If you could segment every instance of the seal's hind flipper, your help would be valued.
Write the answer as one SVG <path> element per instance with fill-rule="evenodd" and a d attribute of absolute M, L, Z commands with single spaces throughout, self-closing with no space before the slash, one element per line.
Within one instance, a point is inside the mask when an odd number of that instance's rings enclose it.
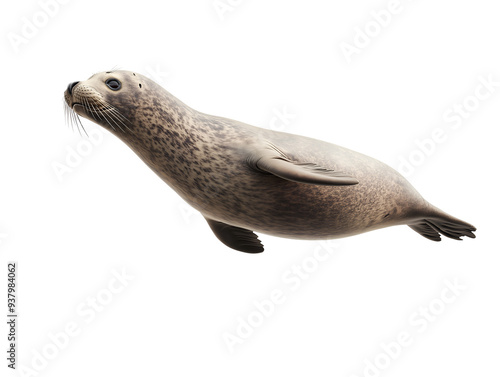
<path fill-rule="evenodd" d="M 287 157 L 284 153 L 275 146 L 269 143 L 267 147 L 255 153 L 249 161 L 253 167 L 257 169 L 287 180 L 303 183 L 319 185 L 355 185 L 359 183 L 357 179 L 341 171 L 336 171 L 319 166 L 314 163 L 297 161 L 293 161 Z"/>
<path fill-rule="evenodd" d="M 409 227 L 424 237 L 433 241 L 441 241 L 441 239 L 440 234 L 429 225 L 423 219 L 423 221 L 417 224 L 413 225 L 409 225 Z"/>
<path fill-rule="evenodd" d="M 418 233 L 427 238 L 434 241 L 440 241 L 441 239 L 440 235 L 457 240 L 462 240 L 461 237 L 466 236 L 472 238 L 476 237 L 473 232 L 477 229 L 470 224 L 455 218 L 447 214 L 443 213 L 443 217 L 431 217 L 423 219 L 413 224 L 410 224 L 409 227 Z"/>
<path fill-rule="evenodd" d="M 264 251 L 264 247 L 258 238 L 256 234 L 249 230 L 233 226 L 207 218 L 206 219 L 210 227 L 218 239 L 227 246 L 236 250 L 248 253 L 259 253 Z"/>

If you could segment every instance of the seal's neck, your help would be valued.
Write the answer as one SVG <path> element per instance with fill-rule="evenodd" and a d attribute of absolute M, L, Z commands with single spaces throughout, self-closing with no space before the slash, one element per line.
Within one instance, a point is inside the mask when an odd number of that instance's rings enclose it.
<path fill-rule="evenodd" d="M 202 126 L 201 114 L 183 103 L 159 86 L 152 96 L 138 98 L 135 106 L 135 111 L 128 116 L 131 123 L 130 129 L 123 132 L 115 132 L 115 135 L 123 141 L 157 174 L 166 182 L 177 191 L 186 189 L 187 176 L 192 176 L 193 165 L 188 161 L 197 161 L 202 153 L 203 145 L 207 144 L 206 135 L 199 131 Z"/>

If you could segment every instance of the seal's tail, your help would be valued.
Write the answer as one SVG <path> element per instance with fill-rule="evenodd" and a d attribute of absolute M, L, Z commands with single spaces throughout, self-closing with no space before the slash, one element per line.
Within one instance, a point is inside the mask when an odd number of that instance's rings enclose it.
<path fill-rule="evenodd" d="M 421 218 L 410 224 L 409 227 L 424 237 L 434 241 L 441 241 L 441 234 L 447 237 L 458 240 L 462 240 L 461 237 L 466 236 L 472 238 L 476 237 L 473 231 L 477 231 L 475 227 L 468 223 L 458 219 L 441 211 L 436 208 L 436 211 L 423 218 Z"/>

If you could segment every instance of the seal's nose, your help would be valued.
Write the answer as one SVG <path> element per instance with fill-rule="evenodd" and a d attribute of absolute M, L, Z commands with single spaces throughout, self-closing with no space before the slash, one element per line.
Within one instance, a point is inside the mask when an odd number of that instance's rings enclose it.
<path fill-rule="evenodd" d="M 67 89 L 69 94 L 71 95 L 72 93 L 73 88 L 80 82 L 77 82 L 79 81 L 75 82 L 69 84 Z"/>

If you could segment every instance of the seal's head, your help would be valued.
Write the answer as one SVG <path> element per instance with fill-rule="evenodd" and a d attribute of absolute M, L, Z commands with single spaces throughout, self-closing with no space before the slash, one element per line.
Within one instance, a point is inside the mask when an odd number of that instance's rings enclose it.
<path fill-rule="evenodd" d="M 77 125 L 81 125 L 78 116 L 81 116 L 90 120 L 113 132 L 124 133 L 133 126 L 133 121 L 136 115 L 137 106 L 142 90 L 150 81 L 143 76 L 132 72 L 124 71 L 109 71 L 95 74 L 85 81 L 75 82 L 69 84 L 64 94 L 64 99 L 67 106 L 67 115 L 70 121 L 74 121 Z"/>

